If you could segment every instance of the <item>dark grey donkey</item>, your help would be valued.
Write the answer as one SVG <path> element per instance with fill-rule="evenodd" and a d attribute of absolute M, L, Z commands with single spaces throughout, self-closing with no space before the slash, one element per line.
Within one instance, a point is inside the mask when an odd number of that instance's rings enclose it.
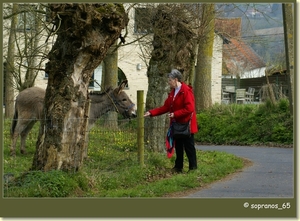
<path fill-rule="evenodd" d="M 12 122 L 11 131 L 11 138 L 12 140 L 10 150 L 10 155 L 14 157 L 16 153 L 15 149 L 17 140 L 19 135 L 21 136 L 21 143 L 20 150 L 21 154 L 25 154 L 25 144 L 27 136 L 30 131 L 34 125 L 37 121 L 42 119 L 42 115 L 44 104 L 45 90 L 37 87 L 32 87 L 26 89 L 19 93 L 16 99 L 15 105 L 15 109 L 14 118 Z M 134 103 L 130 99 L 123 89 L 127 83 L 127 80 L 121 83 L 116 89 L 108 88 L 105 92 L 99 93 L 93 92 L 89 94 L 91 101 L 89 116 L 89 124 L 88 129 L 90 130 L 97 119 L 104 114 L 109 111 L 115 111 L 123 115 L 124 118 L 136 117 L 136 111 Z"/>

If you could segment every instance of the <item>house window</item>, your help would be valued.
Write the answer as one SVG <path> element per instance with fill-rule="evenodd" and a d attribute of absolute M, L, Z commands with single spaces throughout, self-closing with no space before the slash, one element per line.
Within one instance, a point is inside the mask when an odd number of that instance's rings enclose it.
<path fill-rule="evenodd" d="M 26 31 L 35 30 L 35 26 L 36 12 L 37 7 L 36 5 L 24 4 L 19 4 L 19 10 L 18 19 L 17 30 L 20 31 Z"/>
<path fill-rule="evenodd" d="M 91 89 L 94 91 L 101 91 L 101 86 L 100 86 L 102 82 L 102 64 L 100 64 L 94 71 L 92 76 L 90 80 L 89 87 Z M 118 85 L 120 85 L 120 84 L 123 80 L 127 79 L 126 76 L 123 71 L 119 68 L 118 69 Z M 125 87 L 125 89 L 128 89 L 128 83 Z"/>
<path fill-rule="evenodd" d="M 118 66 L 118 85 L 120 85 L 123 80 L 127 79 L 126 75 L 125 74 L 122 70 L 122 68 L 121 70 Z M 129 89 L 128 82 L 125 86 L 125 89 Z"/>
<path fill-rule="evenodd" d="M 152 33 L 151 22 L 151 9 L 149 8 L 136 8 L 135 11 L 135 18 L 134 29 L 134 33 Z"/>
<path fill-rule="evenodd" d="M 94 88 L 95 83 L 94 78 L 94 72 L 90 80 L 89 84 L 89 88 Z"/>
<path fill-rule="evenodd" d="M 101 86 L 102 76 L 102 64 L 100 64 L 94 71 L 92 76 L 90 80 L 89 88 L 94 90 L 95 91 L 101 91 L 101 87 L 100 84 Z"/>
<path fill-rule="evenodd" d="M 51 11 L 48 6 L 47 8 L 46 6 L 46 16 L 45 14 L 46 18 L 45 16 L 45 21 L 51 23 L 52 21 L 51 15 Z"/>

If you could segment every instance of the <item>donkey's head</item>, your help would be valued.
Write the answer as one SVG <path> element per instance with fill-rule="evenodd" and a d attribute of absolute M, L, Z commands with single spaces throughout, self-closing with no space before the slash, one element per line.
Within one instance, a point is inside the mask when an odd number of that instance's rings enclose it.
<path fill-rule="evenodd" d="M 123 115 L 124 118 L 129 118 L 138 116 L 136 114 L 135 104 L 130 100 L 130 99 L 128 95 L 123 90 L 126 85 L 128 81 L 127 80 L 123 80 L 120 85 L 116 89 L 115 88 L 111 94 L 111 98 L 115 106 L 119 113 Z"/>

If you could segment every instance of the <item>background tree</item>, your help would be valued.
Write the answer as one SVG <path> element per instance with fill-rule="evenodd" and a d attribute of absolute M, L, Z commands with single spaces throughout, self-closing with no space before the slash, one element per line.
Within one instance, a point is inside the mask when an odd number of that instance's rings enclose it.
<path fill-rule="evenodd" d="M 49 61 L 46 65 L 46 71 L 49 75 L 45 98 L 44 119 L 41 123 L 40 131 L 36 145 L 36 150 L 32 165 L 32 170 L 42 170 L 46 171 L 54 169 L 67 170 L 78 170 L 82 166 L 85 149 L 85 135 L 87 132 L 86 124 L 88 113 L 88 90 L 89 82 L 94 70 L 101 62 L 105 56 L 110 46 L 119 38 L 121 31 L 128 23 L 128 17 L 122 4 L 103 3 L 101 4 L 50 4 L 51 16 L 55 24 L 57 36 L 56 42 L 48 56 Z"/>
<path fill-rule="evenodd" d="M 7 59 L 5 63 L 6 63 L 5 72 L 4 71 L 5 77 L 5 117 L 7 118 L 11 118 L 13 117 L 14 109 L 14 91 L 13 87 L 14 81 L 13 75 L 15 67 L 14 63 L 15 47 L 15 43 L 16 35 L 15 31 L 17 23 L 17 18 L 16 14 L 18 10 L 18 4 L 14 3 L 12 7 L 12 16 L 9 35 L 8 46 Z"/>
<path fill-rule="evenodd" d="M 293 5 L 289 3 L 284 3 L 282 4 L 283 16 L 284 34 L 285 38 L 286 64 L 287 70 L 287 74 L 289 78 L 288 86 L 289 90 L 290 113 L 293 114 L 294 102 L 294 50 L 294 20 Z"/>
<path fill-rule="evenodd" d="M 103 76 L 102 86 L 103 88 L 114 87 L 118 86 L 118 55 L 117 40 L 108 50 L 108 51 L 102 63 L 103 64 L 102 69 L 102 78 Z M 118 113 L 114 111 L 112 111 L 107 113 L 107 117 L 105 118 L 105 122 L 106 126 L 117 128 L 117 123 Z"/>
<path fill-rule="evenodd" d="M 191 64 L 190 59 L 194 56 L 193 43 L 193 39 L 195 35 L 194 31 L 190 25 L 192 20 L 187 13 L 187 9 L 184 4 L 159 4 L 152 18 L 153 38 L 153 49 L 147 73 L 148 77 L 148 91 L 146 101 L 146 111 L 162 105 L 170 90 L 167 81 L 167 73 L 171 71 L 172 68 L 176 68 L 183 72 L 184 79 L 188 79 L 188 74 L 191 69 Z M 157 151 L 165 151 L 165 129 L 168 124 L 169 119 L 164 115 L 153 118 L 146 118 L 144 127 L 148 129 L 145 132 L 145 137 L 146 143 L 150 149 Z"/>
<path fill-rule="evenodd" d="M 194 88 L 196 108 L 196 112 L 198 112 L 202 109 L 210 108 L 212 104 L 211 95 L 211 81 L 212 61 L 213 49 L 214 35 L 215 31 L 214 28 L 215 8 L 215 4 L 200 4 L 200 11 L 199 15 L 201 15 L 200 19 L 198 20 L 200 23 L 198 31 L 198 46 L 197 61 L 195 73 L 195 77 Z"/>
<path fill-rule="evenodd" d="M 43 61 L 43 59 L 40 59 L 40 55 L 41 51 L 39 49 L 40 39 L 42 36 L 42 32 L 45 27 L 42 28 L 42 17 L 40 11 L 44 10 L 43 9 L 43 5 L 39 4 L 35 6 L 28 5 L 30 6 L 26 9 L 26 13 L 22 13 L 24 19 L 23 20 L 24 23 L 22 25 L 24 36 L 25 42 L 23 50 L 19 54 L 25 56 L 20 56 L 20 64 L 25 63 L 26 72 L 23 84 L 21 76 L 18 78 L 19 82 L 19 91 L 34 86 L 35 80 L 37 76 L 39 69 L 41 63 L 37 61 Z M 27 30 L 30 24 L 29 33 Z M 18 45 L 19 50 L 21 50 L 20 45 Z M 19 66 L 22 67 L 22 65 Z"/>
<path fill-rule="evenodd" d="M 4 74 L 5 76 L 5 91 L 4 95 L 5 103 L 5 118 L 12 118 L 14 111 L 15 90 L 20 91 L 30 87 L 34 86 L 35 80 L 45 61 L 45 53 L 49 52 L 49 47 L 40 39 L 45 39 L 44 33 L 47 28 L 45 21 L 45 5 L 41 4 L 18 4 L 14 3 L 12 4 L 5 4 L 5 9 L 3 14 L 4 24 L 3 28 L 4 32 L 4 36 L 8 33 L 8 44 L 4 43 L 4 47 L 3 50 L 8 53 L 4 53 L 4 62 L 6 66 Z"/>
<path fill-rule="evenodd" d="M 5 14 L 4 20 L 12 19 L 18 19 L 14 27 L 4 27 L 4 29 L 9 31 L 10 33 L 14 35 L 14 40 L 13 44 L 8 44 L 7 47 L 8 52 L 12 46 L 16 48 L 14 55 L 14 70 L 12 73 L 14 80 L 13 88 L 19 91 L 21 91 L 29 87 L 34 86 L 35 80 L 37 76 L 39 71 L 43 70 L 43 65 L 46 59 L 46 54 L 50 51 L 46 41 L 44 40 L 48 37 L 44 34 L 48 32 L 47 23 L 45 20 L 46 9 L 46 5 L 42 4 L 16 4 L 17 10 L 13 13 L 9 14 Z M 12 5 L 8 4 L 7 9 Z"/>

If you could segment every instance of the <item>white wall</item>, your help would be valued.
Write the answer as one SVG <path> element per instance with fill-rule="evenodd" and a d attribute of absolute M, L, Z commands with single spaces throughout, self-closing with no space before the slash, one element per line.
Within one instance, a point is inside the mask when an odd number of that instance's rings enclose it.
<path fill-rule="evenodd" d="M 133 46 L 135 45 L 129 46 L 124 47 L 121 48 L 118 53 L 119 53 L 119 58 L 118 65 L 122 70 L 126 76 L 128 81 L 128 86 L 129 86 L 126 92 L 132 100 L 135 104 L 136 103 L 137 95 L 137 91 L 140 90 L 144 90 L 144 101 L 146 101 L 146 95 L 148 90 L 148 86 L 147 69 L 146 64 L 144 64 L 140 57 L 139 59 L 138 52 L 139 52 L 138 47 Z M 141 70 L 137 70 L 137 64 L 141 64 Z"/>
<path fill-rule="evenodd" d="M 265 71 L 266 67 L 264 67 L 256 69 L 246 72 L 245 71 L 241 77 L 241 79 L 250 78 L 256 78 L 265 76 Z"/>

